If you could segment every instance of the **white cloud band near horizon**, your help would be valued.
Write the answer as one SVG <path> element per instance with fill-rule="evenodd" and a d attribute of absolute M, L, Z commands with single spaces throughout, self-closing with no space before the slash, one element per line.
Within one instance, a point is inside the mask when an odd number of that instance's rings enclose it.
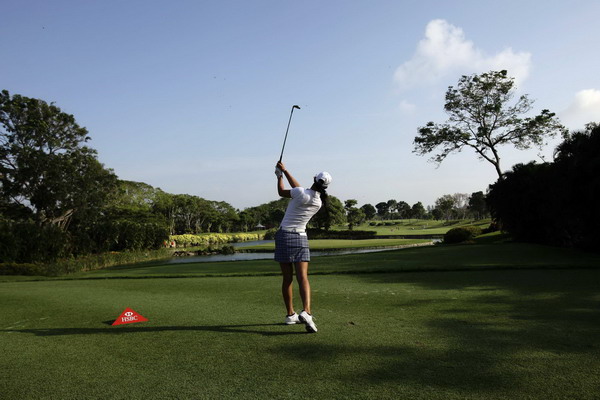
<path fill-rule="evenodd" d="M 600 90 L 594 89 L 586 89 L 577 92 L 573 101 L 563 112 L 559 113 L 559 116 L 564 124 L 570 129 L 575 130 L 580 130 L 584 128 L 587 123 L 593 122 L 600 123 Z"/>
<path fill-rule="evenodd" d="M 453 25 L 442 19 L 438 19 L 428 22 L 425 31 L 425 37 L 419 41 L 416 51 L 412 58 L 398 67 L 394 75 L 394 80 L 398 87 L 402 90 L 417 86 L 433 84 L 451 74 L 469 75 L 475 73 L 506 69 L 510 76 L 514 77 L 517 87 L 528 77 L 531 67 L 531 54 L 527 52 L 515 52 L 509 47 L 495 54 L 488 56 L 471 41 L 466 39 L 465 34 L 461 28 Z"/>

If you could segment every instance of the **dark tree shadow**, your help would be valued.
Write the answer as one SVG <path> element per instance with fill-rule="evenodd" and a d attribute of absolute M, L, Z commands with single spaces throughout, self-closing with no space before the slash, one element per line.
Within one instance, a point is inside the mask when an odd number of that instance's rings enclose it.
<path fill-rule="evenodd" d="M 368 283 L 403 284 L 427 289 L 416 299 L 399 298 L 397 303 L 399 319 L 408 308 L 411 313 L 436 316 L 418 322 L 425 325 L 430 335 L 417 343 L 405 343 L 399 338 L 397 346 L 332 347 L 316 348 L 307 351 L 334 358 L 350 353 L 376 357 L 381 361 L 356 376 L 348 376 L 349 380 L 360 378 L 370 382 L 410 381 L 418 385 L 450 388 L 472 394 L 493 390 L 509 390 L 520 387 L 527 391 L 527 374 L 536 373 L 535 368 L 544 368 L 544 362 L 538 359 L 534 368 L 523 354 L 545 354 L 559 362 L 572 356 L 600 358 L 600 269 L 540 270 L 487 271 L 379 274 L 358 275 L 357 279 Z M 589 366 L 582 365 L 572 370 L 564 370 L 565 375 L 552 377 L 568 380 L 565 376 L 583 376 L 593 379 Z M 427 344 L 440 337 L 450 346 L 443 351 Z M 284 343 L 280 352 L 291 357 L 302 356 L 298 353 L 289 352 Z M 507 359 L 515 363 L 513 370 L 506 368 Z M 393 311 L 387 318 L 394 318 Z"/>
<path fill-rule="evenodd" d="M 255 334 L 266 336 L 277 336 L 307 334 L 306 330 L 292 330 L 284 324 L 256 324 L 234 325 L 217 325 L 195 326 L 173 326 L 151 327 L 138 324 L 122 326 L 122 325 L 112 327 L 100 328 L 57 328 L 35 329 L 13 329 L 0 331 L 0 333 L 20 333 L 31 334 L 42 337 L 51 336 L 78 335 L 95 335 L 99 334 L 110 335 L 116 335 L 157 332 L 174 331 L 204 331 L 224 333 Z M 282 330 L 276 330 L 262 329 L 260 328 L 275 327 L 280 326 Z M 104 324 L 111 325 L 113 321 L 105 321 Z"/>

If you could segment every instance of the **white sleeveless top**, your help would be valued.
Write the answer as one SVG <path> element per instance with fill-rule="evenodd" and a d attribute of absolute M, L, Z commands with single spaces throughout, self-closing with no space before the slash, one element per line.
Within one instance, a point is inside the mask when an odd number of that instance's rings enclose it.
<path fill-rule="evenodd" d="M 319 192 L 309 189 L 305 189 L 301 187 L 297 187 L 290 190 L 292 198 L 286 210 L 285 215 L 281 223 L 281 228 L 285 230 L 305 230 L 308 222 L 318 211 L 321 207 L 322 203 Z"/>

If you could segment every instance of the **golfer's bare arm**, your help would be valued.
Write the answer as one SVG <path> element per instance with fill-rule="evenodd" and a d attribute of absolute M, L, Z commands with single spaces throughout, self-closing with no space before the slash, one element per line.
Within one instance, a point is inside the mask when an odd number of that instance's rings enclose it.
<path fill-rule="evenodd" d="M 296 180 L 289 172 L 285 167 L 283 163 L 278 162 L 277 167 L 281 169 L 283 173 L 286 177 L 289 183 L 292 188 L 298 187 L 301 185 Z M 282 197 L 291 198 L 291 191 L 285 189 L 284 184 L 283 177 L 278 177 L 278 194 Z"/>

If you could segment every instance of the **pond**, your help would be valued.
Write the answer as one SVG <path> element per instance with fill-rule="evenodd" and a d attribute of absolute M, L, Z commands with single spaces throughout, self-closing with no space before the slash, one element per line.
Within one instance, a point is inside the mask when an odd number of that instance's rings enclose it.
<path fill-rule="evenodd" d="M 185 257 L 175 257 L 166 261 L 165 264 L 195 263 L 204 262 L 239 261 L 274 259 L 274 252 L 269 253 L 239 253 L 228 255 L 189 256 Z M 366 248 L 362 249 L 359 248 L 330 251 L 325 250 L 321 251 L 316 250 L 311 252 L 312 257 L 354 254 L 359 254 L 397 250 L 397 247 L 391 247 L 389 248 L 384 248 L 370 249 Z M 242 248 L 261 244 L 274 243 L 274 240 L 262 240 L 260 241 L 250 241 L 246 242 L 232 243 L 233 248 Z"/>

